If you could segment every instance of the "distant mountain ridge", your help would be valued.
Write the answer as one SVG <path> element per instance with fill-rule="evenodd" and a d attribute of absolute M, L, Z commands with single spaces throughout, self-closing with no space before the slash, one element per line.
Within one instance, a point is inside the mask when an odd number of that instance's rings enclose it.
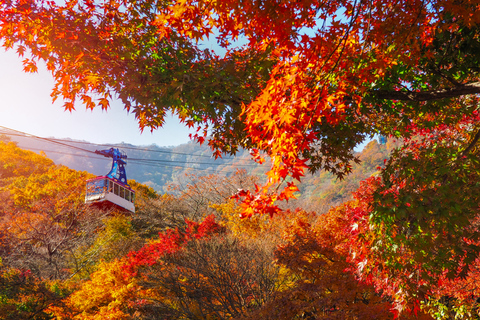
<path fill-rule="evenodd" d="M 145 146 L 136 146 L 129 144 L 96 145 L 83 141 L 50 138 L 41 140 L 28 137 L 10 136 L 20 147 L 37 152 L 42 151 L 57 164 L 62 164 L 72 169 L 89 172 L 96 175 L 105 175 L 110 171 L 112 160 L 92 153 L 96 150 L 118 147 L 127 153 L 127 178 L 145 184 L 162 193 L 169 191 L 168 186 L 172 184 L 179 184 L 188 174 L 205 175 L 213 174 L 226 175 L 234 173 L 239 169 L 244 169 L 251 175 L 264 179 L 264 174 L 268 169 L 268 163 L 260 165 L 252 161 L 248 151 L 242 150 L 234 157 L 228 156 L 215 160 L 212 156 L 210 148 L 206 145 L 201 146 L 192 142 L 172 147 L 160 147 L 155 145 Z M 313 175 L 309 174 L 302 178 L 302 182 L 299 187 L 301 193 L 296 201 L 292 201 L 291 205 L 295 206 L 295 202 L 301 202 L 301 207 L 310 208 L 319 212 L 326 211 L 330 206 L 338 204 L 350 198 L 352 192 L 357 189 L 360 181 L 375 173 L 388 156 L 392 148 L 397 146 L 396 142 L 389 140 L 383 145 L 374 140 L 365 146 L 362 152 L 358 153 L 361 163 L 352 165 L 352 173 L 341 181 L 335 179 L 331 173 L 321 171 Z"/>

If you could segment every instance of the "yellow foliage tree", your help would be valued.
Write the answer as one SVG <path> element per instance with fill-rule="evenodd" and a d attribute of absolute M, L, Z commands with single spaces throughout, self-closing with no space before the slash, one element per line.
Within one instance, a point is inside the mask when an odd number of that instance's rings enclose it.
<path fill-rule="evenodd" d="M 57 319 L 98 320 L 113 319 L 118 320 L 134 318 L 126 311 L 136 302 L 142 303 L 137 297 L 142 296 L 141 291 L 134 278 L 125 276 L 125 272 L 122 268 L 122 261 L 116 259 L 110 262 L 101 262 L 98 267 L 97 271 L 91 274 L 91 279 L 81 285 L 80 289 L 75 292 L 65 300 L 65 307 L 57 307 L 50 310 Z"/>
<path fill-rule="evenodd" d="M 236 236 L 239 237 L 256 238 L 265 233 L 271 226 L 269 223 L 271 219 L 266 215 L 256 215 L 247 219 L 242 217 L 242 208 L 238 206 L 235 200 L 232 199 L 224 203 L 218 204 L 213 204 L 212 207 L 220 213 L 221 217 L 220 224 L 224 225 L 229 230 Z"/>
<path fill-rule="evenodd" d="M 38 174 L 46 172 L 50 168 L 54 166 L 54 162 L 46 157 L 44 153 L 39 154 L 19 148 L 14 142 L 8 142 L 0 141 L 0 186 L 4 185 L 6 179 L 23 176 L 25 177 L 34 174 Z"/>

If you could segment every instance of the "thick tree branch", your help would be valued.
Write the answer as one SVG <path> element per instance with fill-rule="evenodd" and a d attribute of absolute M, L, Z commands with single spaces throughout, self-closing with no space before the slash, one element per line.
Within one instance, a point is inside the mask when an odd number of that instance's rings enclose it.
<path fill-rule="evenodd" d="M 388 100 L 415 101 L 428 101 L 437 100 L 456 97 L 464 95 L 475 94 L 480 94 L 480 81 L 478 81 L 451 88 L 431 91 L 418 92 L 410 91 L 394 91 L 380 90 L 371 92 L 378 98 Z"/>

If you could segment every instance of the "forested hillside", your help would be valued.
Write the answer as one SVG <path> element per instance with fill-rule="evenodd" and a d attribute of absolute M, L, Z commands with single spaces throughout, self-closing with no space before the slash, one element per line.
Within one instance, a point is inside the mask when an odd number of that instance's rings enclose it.
<path fill-rule="evenodd" d="M 338 232 L 345 221 L 341 206 L 325 215 L 288 210 L 272 219 L 266 216 L 243 219 L 239 218 L 240 207 L 229 197 L 239 189 L 252 188 L 257 178 L 240 171 L 227 177 L 222 175 L 190 176 L 188 184 L 176 186 L 176 195 L 162 194 L 132 180 L 130 184 L 137 191 L 136 211 L 133 215 L 115 211 L 103 211 L 83 204 L 85 180 L 93 175 L 57 165 L 44 156 L 18 148 L 13 142 L 0 142 L 0 232 L 1 236 L 0 265 L 0 319 L 272 319 L 304 317 L 329 318 L 333 315 L 343 318 L 391 318 L 391 303 L 375 292 L 374 288 L 358 283 L 352 274 L 342 272 L 349 266 L 342 238 Z"/>
<path fill-rule="evenodd" d="M 176 184 L 174 195 L 163 194 L 132 180 L 128 181 L 137 193 L 135 214 L 102 210 L 83 204 L 85 182 L 92 174 L 58 165 L 43 155 L 21 149 L 12 142 L 0 142 L 0 232 L 1 236 L 0 265 L 0 319 L 283 319 L 391 319 L 396 315 L 403 319 L 443 319 L 440 315 L 446 307 L 445 301 L 471 315 L 477 304 L 467 292 L 478 290 L 477 269 L 473 269 L 467 278 L 452 282 L 445 278 L 443 284 L 437 287 L 438 294 L 429 298 L 422 311 L 395 313 L 390 299 L 377 292 L 374 287 L 358 281 L 352 272 L 355 267 L 348 257 L 351 250 L 362 249 L 352 245 L 348 222 L 365 206 L 363 202 L 370 192 L 365 182 L 354 194 L 355 199 L 330 208 L 325 214 L 285 209 L 278 215 L 241 218 L 242 207 L 230 197 L 239 190 L 252 189 L 259 179 L 241 170 L 229 176 L 212 174 L 207 176 L 189 175 L 187 184 Z M 383 153 L 384 146 L 372 141 L 361 155 L 364 162 L 356 167 L 354 175 L 370 172 Z M 337 190 L 350 190 L 355 182 L 342 181 L 323 188 L 327 194 L 321 201 L 340 201 L 329 196 Z M 316 184 L 305 188 L 321 192 Z M 315 196 L 312 191 L 309 198 L 314 202 Z"/>

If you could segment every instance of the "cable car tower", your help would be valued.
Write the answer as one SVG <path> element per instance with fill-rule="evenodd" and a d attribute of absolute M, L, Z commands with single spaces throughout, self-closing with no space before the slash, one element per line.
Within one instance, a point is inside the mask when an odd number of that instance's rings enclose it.
<path fill-rule="evenodd" d="M 125 168 L 126 164 L 127 155 L 117 148 L 111 148 L 106 150 L 96 150 L 95 153 L 108 157 L 113 159 L 112 163 L 112 167 L 109 173 L 105 176 L 99 176 L 95 178 L 87 180 L 86 189 L 85 203 L 107 208 L 117 208 L 135 213 L 134 198 L 135 200 L 135 193 L 130 187 L 127 182 L 126 172 Z"/>

